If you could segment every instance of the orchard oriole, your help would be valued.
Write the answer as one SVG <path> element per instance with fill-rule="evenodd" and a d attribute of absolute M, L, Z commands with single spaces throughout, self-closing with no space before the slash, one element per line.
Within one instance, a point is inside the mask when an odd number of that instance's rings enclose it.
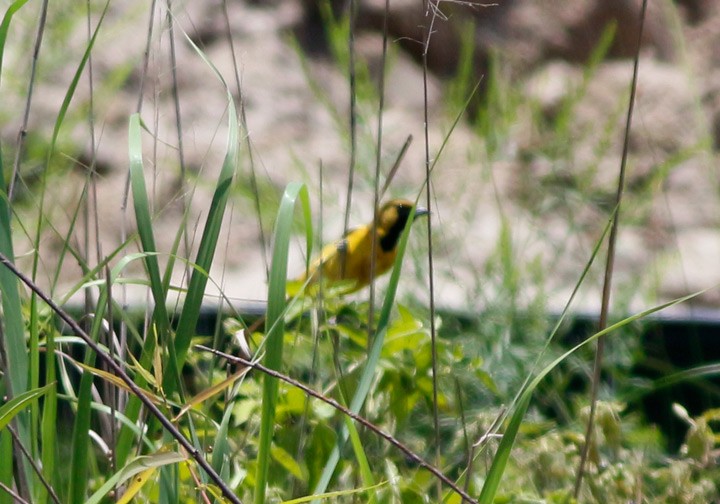
<path fill-rule="evenodd" d="M 351 230 L 341 239 L 324 247 L 319 258 L 315 260 L 298 280 L 302 282 L 317 283 L 321 278 L 329 283 L 348 282 L 348 292 L 354 292 L 368 285 L 376 278 L 385 273 L 393 266 L 397 253 L 397 246 L 415 203 L 404 199 L 394 199 L 387 202 L 379 209 L 373 222 Z M 415 212 L 414 219 L 429 213 L 426 209 L 418 207 Z M 374 252 L 374 274 L 372 269 Z"/>

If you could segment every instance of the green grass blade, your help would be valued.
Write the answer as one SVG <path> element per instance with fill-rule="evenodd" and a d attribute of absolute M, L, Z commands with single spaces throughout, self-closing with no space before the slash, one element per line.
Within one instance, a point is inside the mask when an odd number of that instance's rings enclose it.
<path fill-rule="evenodd" d="M 0 270 L 0 291 L 2 299 L 2 309 L 3 315 L 0 321 L 3 325 L 3 336 L 0 340 L 0 345 L 3 345 L 3 354 L 6 358 L 4 364 L 4 380 L 3 395 L 10 397 L 24 393 L 28 390 L 28 372 L 29 366 L 28 349 L 25 339 L 25 328 L 22 313 L 18 281 L 14 274 L 3 266 Z M 7 196 L 7 189 L 3 182 L 0 194 L 0 252 L 11 261 L 14 261 L 14 249 L 12 239 L 11 212 L 10 203 Z M 17 416 L 16 426 L 20 440 L 26 447 L 31 447 L 30 417 L 23 413 Z M 26 481 L 30 481 L 30 468 L 25 463 L 22 469 Z M 0 149 L 0 175 L 5 179 L 2 151 Z M 13 486 L 11 481 L 7 481 L 8 485 Z"/>
<path fill-rule="evenodd" d="M 165 377 L 164 386 L 168 394 L 175 389 L 174 382 L 168 379 L 173 376 L 178 376 L 186 358 L 191 340 L 194 335 L 208 279 L 207 274 L 210 270 L 216 248 L 232 182 L 237 168 L 238 162 L 239 129 L 236 109 L 232 97 L 228 92 L 228 128 L 227 151 L 215 190 L 203 232 L 195 262 L 196 266 L 193 270 L 179 320 L 175 338 L 175 358 L 169 361 L 170 371 Z"/>
<path fill-rule="evenodd" d="M 110 3 L 108 0 L 104 7 L 94 31 L 85 49 L 84 53 L 69 85 L 64 97 L 53 127 L 53 131 L 46 159 L 46 168 L 43 172 L 42 181 L 42 187 L 38 215 L 35 243 L 39 247 L 43 220 L 45 219 L 44 210 L 45 192 L 48 169 L 51 163 L 60 130 L 67 114 L 68 109 L 77 89 L 78 84 L 84 72 L 86 66 L 89 60 L 96 40 L 98 36 Z M 37 271 L 39 258 L 39 254 L 35 254 L 33 265 L 33 278 L 35 278 Z M 59 263 L 58 268 L 62 268 L 62 262 Z"/>
<path fill-rule="evenodd" d="M 69 502 L 80 504 L 85 502 L 88 483 L 88 468 L 91 456 L 89 432 L 91 425 L 91 412 L 93 375 L 85 370 L 81 377 L 78 395 L 78 403 L 75 422 L 72 435 L 71 448 L 70 478 L 68 492 Z M 91 338 L 97 342 L 103 323 L 108 294 L 105 286 L 101 287 L 90 333 Z M 94 366 L 96 356 L 93 350 L 87 347 L 84 362 L 85 366 Z"/>
<path fill-rule="evenodd" d="M 79 82 L 84 73 L 85 67 L 90 59 L 91 53 L 109 7 L 110 1 L 108 0 L 105 4 L 96 26 L 86 48 L 82 58 L 75 72 L 65 95 L 56 119 L 53 130 L 50 147 L 48 151 L 48 166 L 51 156 L 53 155 L 60 129 L 63 123 L 70 104 L 75 94 Z"/>
<path fill-rule="evenodd" d="M 282 361 L 284 330 L 284 315 L 286 300 L 287 263 L 295 203 L 299 197 L 301 198 L 306 227 L 307 246 L 309 251 L 312 241 L 312 233 L 310 223 L 309 199 L 306 185 L 297 183 L 292 183 L 287 186 L 281 201 L 274 233 L 274 244 L 270 275 L 266 324 L 269 329 L 265 343 L 265 366 L 273 370 L 280 370 Z M 264 504 L 271 453 L 271 448 L 278 388 L 278 379 L 265 374 L 263 378 L 263 395 L 262 412 L 258 450 L 256 477 L 256 486 L 254 500 L 256 504 Z"/>
<path fill-rule="evenodd" d="M 344 417 L 345 426 L 348 431 L 351 444 L 355 458 L 358 462 L 362 482 L 364 487 L 371 487 L 375 485 L 375 479 L 373 474 L 358 431 L 352 419 L 348 417 Z M 377 502 L 376 497 L 374 493 L 368 493 L 367 498 L 368 504 L 373 504 Z"/>
<path fill-rule="evenodd" d="M 2 296 L 4 336 L 2 342 L 8 360 L 4 363 L 7 371 L 5 378 L 9 390 L 14 394 L 21 394 L 27 390 L 28 377 L 27 372 L 29 366 L 27 347 L 25 340 L 24 329 L 19 291 L 16 277 L 8 269 L 3 267 L 0 271 L 0 289 Z M 0 252 L 11 260 L 14 260 L 11 225 L 11 211 L 4 187 L 0 198 Z M 0 169 L 2 169 L 2 158 L 0 154 Z"/>
<path fill-rule="evenodd" d="M 58 430 L 57 429 L 57 386 L 53 385 L 52 389 L 48 391 L 42 409 L 42 416 L 41 429 L 42 433 L 41 458 L 44 473 L 48 479 L 55 474 Z M 51 329 L 46 332 L 45 365 L 45 384 L 56 384 L 55 331 Z M 50 497 L 45 486 L 38 481 L 34 485 L 38 490 L 38 502 L 43 503 Z M 33 353 L 40 354 L 39 349 L 33 349 Z M 31 310 L 31 314 L 36 314 L 37 310 Z M 37 332 L 37 328 L 33 328 L 33 332 Z"/>
<path fill-rule="evenodd" d="M 307 496 L 295 499 L 283 501 L 281 504 L 300 504 L 313 501 L 319 498 L 320 499 L 330 502 L 346 502 L 338 498 L 344 497 L 355 496 L 358 494 L 367 492 L 371 495 L 375 495 L 371 492 L 379 490 L 383 487 L 388 485 L 388 481 L 384 481 L 369 487 L 354 488 L 349 490 L 330 492 L 321 495 Z"/>
<path fill-rule="evenodd" d="M 156 329 L 159 340 L 173 353 L 174 347 L 171 342 L 170 325 L 166 304 L 166 289 L 161 277 L 157 256 L 157 250 L 154 238 L 153 224 L 144 176 L 142 156 L 142 143 L 140 118 L 138 114 L 130 116 L 128 136 L 129 171 L 133 200 L 133 204 L 140 243 L 144 253 L 143 258 L 149 278 L 150 287 L 155 306 L 152 317 L 152 326 Z M 124 463 L 131 450 L 133 440 L 135 436 L 131 429 L 124 426 L 121 430 L 116 445 L 116 458 L 120 466 Z M 151 363 L 156 341 L 155 337 L 147 337 L 144 341 L 140 360 L 143 367 L 147 369 Z M 140 401 L 135 397 L 130 397 L 125 413 L 130 419 L 136 420 L 140 410 Z M 144 382 L 140 376 L 138 386 L 144 386 Z"/>
<path fill-rule="evenodd" d="M 166 306 L 166 292 L 161 278 L 157 255 L 157 250 L 154 238 L 153 225 L 145 183 L 142 156 L 142 148 L 140 118 L 138 114 L 133 114 L 130 119 L 129 128 L 129 145 L 130 177 L 137 228 L 143 251 L 147 253 L 144 258 L 145 265 L 149 276 L 151 290 L 155 304 L 153 318 L 161 343 L 170 347 L 169 335 L 170 329 L 169 319 Z M 147 356 L 153 349 L 146 346 L 143 351 Z M 150 341 L 154 338 L 146 338 Z"/>
<path fill-rule="evenodd" d="M 228 431 L 231 420 L 233 416 L 233 411 L 232 402 L 228 402 L 215 438 L 213 446 L 213 450 L 211 463 L 216 472 L 225 478 L 228 477 L 229 469 L 230 447 L 228 441 Z"/>
<path fill-rule="evenodd" d="M 24 326 L 20 309 L 20 297 L 17 286 L 17 279 L 5 268 L 0 268 L 0 292 L 4 315 L 0 321 L 3 326 L 3 337 L 0 343 L 9 362 L 5 362 L 7 374 L 5 386 L 0 386 L 0 391 L 6 396 L 8 392 L 21 393 L 27 391 L 28 369 L 28 356 L 23 333 Z M 3 155 L 0 147 L 0 202 L 0 252 L 12 261 L 15 257 L 10 226 L 11 216 L 10 207 L 5 186 L 5 170 L 3 166 Z M 7 7 L 0 26 L 0 82 L 2 82 L 3 59 L 5 54 L 5 44 L 13 16 L 26 4 L 28 0 L 16 0 Z M 3 431 L 0 435 L 0 460 L 12 460 L 12 442 L 8 431 Z M 31 446 L 28 420 L 22 415 L 18 420 L 18 433 L 26 446 Z M 0 481 L 12 488 L 13 484 L 12 464 L 2 464 L 4 469 L 0 471 Z M 11 497 L 2 491 L 0 502 L 12 502 Z"/>
<path fill-rule="evenodd" d="M 9 489 L 13 484 L 13 457 L 12 453 L 13 449 L 13 442 L 9 430 L 2 430 L 0 433 L 0 482 L 8 486 Z M 13 497 L 5 492 L 0 492 L 0 504 L 13 504 Z"/>
<path fill-rule="evenodd" d="M 555 368 L 573 353 L 591 342 L 628 324 L 675 305 L 683 303 L 701 294 L 706 291 L 700 291 L 657 306 L 627 318 L 593 335 L 564 353 L 540 371 L 524 390 L 520 396 L 501 441 L 484 484 L 478 501 L 482 504 L 489 504 L 493 502 L 513 446 L 535 390 L 542 380 Z"/>
<path fill-rule="evenodd" d="M 30 403 L 54 388 L 55 384 L 50 384 L 40 388 L 28 391 L 18 395 L 0 407 L 0 430 L 4 429 L 14 417 Z"/>
<path fill-rule="evenodd" d="M 351 401 L 349 410 L 358 414 L 369 393 L 373 378 L 375 374 L 387 330 L 401 272 L 403 259 L 411 227 L 415 214 L 415 208 L 408 218 L 406 227 L 398 244 L 397 254 L 379 318 L 376 333 L 356 391 Z M 349 435 L 347 428 L 343 428 L 337 442 L 330 455 L 323 470 L 322 474 L 314 490 L 313 494 L 321 494 L 325 492 L 340 459 L 340 452 Z"/>
<path fill-rule="evenodd" d="M 28 0 L 15 0 L 7 9 L 2 21 L 0 24 L 0 81 L 1 83 L 2 70 L 2 66 L 4 54 L 4 50 L 10 23 L 14 14 L 22 8 L 26 4 Z"/>
<path fill-rule="evenodd" d="M 85 504 L 100 504 L 112 489 L 122 484 L 134 476 L 149 469 L 162 467 L 172 464 L 176 464 L 186 460 L 186 457 L 176 452 L 164 452 L 151 455 L 137 457 L 117 472 L 111 477 L 87 500 Z"/>

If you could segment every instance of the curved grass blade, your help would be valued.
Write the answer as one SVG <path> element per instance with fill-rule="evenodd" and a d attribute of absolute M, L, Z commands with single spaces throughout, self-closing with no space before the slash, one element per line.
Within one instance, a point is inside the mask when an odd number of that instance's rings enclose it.
<path fill-rule="evenodd" d="M 68 493 L 68 502 L 80 504 L 85 501 L 88 481 L 88 467 L 91 456 L 90 451 L 90 439 L 88 435 L 91 424 L 91 411 L 93 374 L 85 371 L 81 377 L 78 395 L 78 404 L 71 442 L 71 472 Z M 108 295 L 107 284 L 101 286 L 89 336 L 97 343 L 99 336 L 103 326 Z M 84 362 L 85 366 L 94 367 L 96 356 L 94 351 L 88 347 L 85 354 Z"/>
<path fill-rule="evenodd" d="M 1 23 L 0 24 L 0 81 L 1 83 L 2 70 L 2 66 L 4 54 L 4 50 L 10 23 L 14 14 L 22 8 L 26 4 L 28 0 L 17 0 L 8 7 Z"/>
<path fill-rule="evenodd" d="M 0 268 L 0 291 L 2 299 L 2 335 L 0 342 L 2 346 L 4 381 L 4 394 L 11 397 L 15 394 L 21 394 L 27 391 L 30 365 L 24 331 L 24 324 L 17 278 L 6 268 Z M 5 183 L 0 183 L 0 252 L 12 261 L 15 259 L 12 237 L 11 210 Z M 30 418 L 21 413 L 17 420 L 17 431 L 22 443 L 26 446 L 31 446 Z M 11 455 L 3 458 L 9 462 L 0 463 L 0 480 L 9 486 L 13 486 Z M 1 441 L 3 445 L 3 454 L 11 454 L 13 449 L 9 436 L 6 432 Z M 14 5 L 8 9 L 0 27 L 3 31 L 2 36 L 5 37 Z M 2 152 L 0 148 L 0 180 L 6 180 Z M 23 464 L 21 477 L 28 479 L 30 472 L 28 464 Z M 0 47 L 0 51 L 4 50 L 4 38 Z M 2 496 L 1 502 L 10 502 Z"/>
<path fill-rule="evenodd" d="M 273 370 L 280 370 L 282 361 L 284 330 L 284 315 L 286 300 L 287 263 L 294 213 L 294 207 L 299 197 L 301 201 L 305 225 L 307 251 L 313 242 L 308 192 L 304 184 L 292 183 L 287 186 L 282 198 L 275 226 L 273 254 L 271 266 L 266 324 L 269 329 L 265 342 L 265 366 Z M 256 489 L 254 500 L 256 504 L 264 504 L 271 453 L 271 448 L 278 388 L 278 379 L 266 374 L 263 378 L 263 395 L 262 412 L 256 474 Z"/>
<path fill-rule="evenodd" d="M 284 501 L 280 504 L 300 504 L 312 501 L 317 499 L 330 500 L 335 503 L 335 500 L 331 500 L 340 497 L 355 495 L 361 493 L 376 491 L 388 485 L 388 481 L 384 481 L 372 486 L 332 492 L 330 492 L 320 495 L 308 496 L 290 500 Z M 371 492 L 369 495 L 373 495 Z"/>
<path fill-rule="evenodd" d="M 570 355 L 591 342 L 628 324 L 670 307 L 687 301 L 705 292 L 704 290 L 674 300 L 657 306 L 627 318 L 593 335 L 564 353 L 540 371 L 524 390 L 520 396 L 513 414 L 504 433 L 482 489 L 479 499 L 480 504 L 491 504 L 494 500 L 497 491 L 514 443 L 530 403 L 533 393 L 542 380 L 556 367 Z"/>
<path fill-rule="evenodd" d="M 349 409 L 358 414 L 369 393 L 381 353 L 386 333 L 388 328 L 391 311 L 394 303 L 401 271 L 403 259 L 411 227 L 415 214 L 414 206 L 397 248 L 397 254 L 379 318 L 375 337 L 373 340 L 372 345 L 355 393 L 351 401 Z M 336 445 L 331 452 L 313 493 L 317 495 L 325 492 L 340 459 L 340 452 L 349 435 L 348 429 L 344 427 L 341 432 Z"/>
<path fill-rule="evenodd" d="M 226 155 L 220 173 L 195 262 L 196 266 L 192 274 L 175 335 L 174 344 L 167 345 L 170 357 L 167 363 L 163 384 L 166 393 L 170 394 L 177 389 L 178 377 L 186 358 L 191 339 L 194 334 L 207 281 L 221 226 L 230 188 L 238 162 L 238 144 L 239 132 L 236 108 L 231 93 L 220 73 L 182 28 L 178 26 L 187 40 L 225 88 L 228 101 L 228 119 L 229 123 Z M 120 434 L 117 451 L 119 461 L 125 460 L 131 449 L 132 433 L 125 428 Z M 127 416 L 134 419 L 138 418 L 140 403 L 135 398 L 131 398 L 126 409 Z"/>
<path fill-rule="evenodd" d="M 28 391 L 20 394 L 4 404 L 0 408 L 0 430 L 4 429 L 16 415 L 26 407 L 30 403 L 46 393 L 55 387 L 54 383 L 40 388 Z"/>
<path fill-rule="evenodd" d="M 21 394 L 27 390 L 28 376 L 28 354 L 24 331 L 24 322 L 22 316 L 20 296 L 16 277 L 8 269 L 3 267 L 0 271 L 0 290 L 2 297 L 3 316 L 2 321 L 4 334 L 1 340 L 6 358 L 5 366 L 6 374 L 5 378 L 8 389 L 11 394 Z M 0 197 L 0 252 L 11 260 L 14 260 L 14 251 L 12 239 L 11 212 L 4 183 Z M 0 155 L 0 174 L 4 174 L 2 160 L 2 155 Z"/>
<path fill-rule="evenodd" d="M 232 403 L 228 402 L 215 438 L 211 463 L 216 472 L 226 479 L 229 477 L 229 466 L 228 462 L 230 458 L 230 447 L 228 441 L 228 433 L 230 420 L 233 416 L 233 410 Z"/>
<path fill-rule="evenodd" d="M 114 488 L 122 484 L 129 479 L 138 474 L 145 473 L 149 471 L 153 473 L 155 469 L 166 465 L 179 463 L 184 461 L 187 457 L 175 452 L 156 453 L 156 454 L 138 457 L 130 462 L 124 467 L 118 471 L 99 489 L 87 500 L 85 504 L 100 504 L 110 491 Z"/>
<path fill-rule="evenodd" d="M 175 390 L 175 379 L 184 364 L 189 348 L 192 336 L 194 335 L 206 286 L 208 281 L 208 275 L 199 270 L 210 271 L 216 248 L 231 186 L 238 163 L 239 129 L 236 108 L 232 97 L 228 92 L 228 127 L 227 152 L 220 172 L 196 258 L 195 263 L 200 270 L 196 268 L 193 270 L 179 320 L 174 342 L 175 358 L 169 361 L 170 372 L 166 374 L 164 385 L 167 394 Z"/>
<path fill-rule="evenodd" d="M 155 304 L 153 318 L 161 338 L 168 336 L 169 328 L 169 320 L 166 307 L 166 295 L 161 278 L 157 255 L 149 203 L 145 183 L 142 156 L 142 148 L 140 118 L 138 114 L 134 114 L 130 117 L 129 128 L 129 168 L 134 207 L 138 233 L 143 250 L 146 254 L 143 259 L 149 276 L 151 290 Z"/>

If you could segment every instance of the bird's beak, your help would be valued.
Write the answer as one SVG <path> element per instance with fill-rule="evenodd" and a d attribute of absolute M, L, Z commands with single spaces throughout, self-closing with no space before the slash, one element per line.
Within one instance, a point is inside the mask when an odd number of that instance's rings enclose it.
<path fill-rule="evenodd" d="M 421 207 L 417 207 L 415 213 L 414 220 L 416 220 L 420 217 L 425 216 L 430 214 L 430 212 L 428 209 Z"/>

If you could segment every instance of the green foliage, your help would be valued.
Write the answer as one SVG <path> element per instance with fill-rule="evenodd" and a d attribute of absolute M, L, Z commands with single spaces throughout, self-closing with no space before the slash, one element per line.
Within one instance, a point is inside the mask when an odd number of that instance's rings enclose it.
<path fill-rule="evenodd" d="M 696 464 L 691 457 L 667 458 L 660 448 L 662 444 L 658 431 L 642 424 L 636 416 L 622 412 L 625 406 L 601 401 L 598 405 L 598 421 L 594 430 L 587 483 L 577 502 L 597 502 L 620 503 L 640 497 L 646 502 L 712 502 L 718 498 L 720 489 L 711 481 L 717 481 L 717 469 Z M 522 502 L 523 498 L 541 499 L 545 502 L 562 502 L 571 495 L 584 427 L 580 422 L 574 422 L 572 426 L 560 428 L 537 424 L 533 432 L 517 443 L 514 458 L 518 463 L 509 468 L 503 488 L 498 497 L 500 502 Z M 580 421 L 587 418 L 587 407 L 574 411 Z M 533 429 L 533 421 L 527 421 L 526 429 Z"/>
<path fill-rule="evenodd" d="M 23 151 L 20 175 L 27 189 L 11 202 L 4 189 L 11 175 L 0 152 L 3 186 L 0 202 L 0 254 L 14 262 L 13 233 L 23 233 L 32 244 L 33 275 L 37 278 L 41 231 L 51 228 L 63 247 L 48 293 L 64 304 L 79 292 L 95 292 L 86 331 L 101 347 L 100 356 L 78 335 L 70 335 L 38 297 L 26 293 L 10 270 L 1 266 L 3 371 L 0 389 L 6 401 L 0 406 L 0 482 L 33 502 L 100 502 L 120 496 L 151 502 L 194 502 L 226 499 L 216 482 L 191 458 L 195 452 L 210 461 L 213 470 L 242 501 L 281 502 L 333 501 L 423 503 L 433 500 L 437 478 L 392 441 L 337 410 L 335 402 L 358 414 L 424 461 L 433 461 L 438 444 L 441 452 L 438 470 L 482 502 L 570 502 L 588 415 L 586 396 L 593 342 L 602 335 L 590 330 L 583 341 L 565 340 L 572 297 L 557 324 L 548 316 L 545 287 L 549 276 L 539 257 L 526 261 L 511 218 L 502 217 L 497 244 L 478 278 L 461 278 L 482 300 L 483 312 L 464 317 L 447 311 L 435 315 L 438 332 L 433 342 L 427 308 L 396 300 L 398 284 L 410 279 L 401 270 L 409 229 L 404 232 L 396 264 L 377 307 L 327 288 L 323 298 L 295 292 L 288 297 L 287 266 L 291 238 L 302 223 L 307 253 L 314 237 L 308 185 L 292 181 L 283 192 L 266 180 L 259 181 L 260 207 L 267 224 L 276 213 L 266 326 L 249 335 L 246 319 L 225 324 L 233 334 L 247 340 L 252 359 L 315 390 L 332 404 L 259 369 L 249 370 L 227 362 L 192 345 L 212 340 L 217 349 L 230 347 L 218 323 L 213 337 L 198 333 L 197 324 L 211 274 L 230 202 L 255 196 L 251 181 L 238 175 L 240 132 L 233 98 L 228 94 L 227 153 L 215 179 L 191 175 L 182 183 L 214 191 L 192 257 L 182 257 L 179 244 L 189 231 L 185 215 L 168 250 L 158 246 L 161 223 L 146 184 L 141 116 L 129 117 L 129 176 L 136 233 L 94 265 L 86 264 L 87 253 L 75 246 L 75 227 L 88 193 L 86 185 L 77 206 L 67 210 L 69 230 L 61 233 L 48 203 L 52 187 L 70 166 L 60 153 L 80 152 L 64 135 L 88 112 L 88 101 L 71 107 L 103 24 L 104 9 L 74 68 L 50 136 L 30 135 Z M 645 317 L 687 297 L 618 321 L 605 334 L 611 342 L 604 363 L 605 375 L 619 386 L 602 390 L 607 400 L 598 404 L 586 479 L 577 502 L 711 502 L 719 499 L 717 458 L 719 413 L 714 409 L 693 417 L 677 404 L 676 413 L 688 426 L 681 451 L 668 454 L 663 434 L 637 414 L 638 385 L 631 372 L 642 356 L 637 325 Z M 540 140 L 521 155 L 529 162 L 548 159 L 554 168 L 544 177 L 521 180 L 518 189 L 529 211 L 563 211 L 572 220 L 573 203 L 588 201 L 605 215 L 613 214 L 609 190 L 595 183 L 601 160 L 609 153 L 615 123 L 626 108 L 622 99 L 595 131 L 594 161 L 580 168 L 572 165 L 575 143 L 591 133 L 572 130 L 577 109 L 612 41 L 613 29 L 609 27 L 585 69 L 581 83 L 563 100 L 553 116 L 543 116 L 507 74 L 498 53 L 493 55 L 478 98 L 471 25 L 462 28 L 463 45 L 457 77 L 450 83 L 448 103 L 456 119 L 450 132 L 464 115 L 480 139 L 487 162 L 510 155 L 513 130 L 520 118 L 529 117 Z M 371 125 L 379 95 L 367 64 L 356 60 L 358 157 L 365 183 L 374 185 L 375 140 Z M 180 449 L 174 435 L 146 413 L 127 385 L 100 364 L 109 353 L 193 446 L 193 454 Z M 321 4 L 330 54 L 342 72 L 350 73 L 349 18 L 334 18 L 328 1 Z M 678 151 L 632 189 L 647 216 L 650 198 L 672 170 L 705 144 Z M 331 114 L 341 135 L 347 135 L 347 118 L 312 76 L 309 59 L 296 47 L 312 88 Z M 148 287 L 153 302 L 145 314 L 129 313 L 118 292 L 123 284 Z M 54 56 L 80 17 L 76 6 L 61 17 L 49 35 Z M 133 65 L 114 68 L 93 97 L 107 100 L 132 75 Z M 676 382 L 706 379 L 718 375 L 716 366 L 680 371 L 653 384 L 658 389 Z M 69 253 L 81 265 L 82 275 L 65 293 L 57 294 L 57 280 Z M 10 21 L 26 2 L 12 2 L 0 26 L 0 63 L 3 57 Z M 191 272 L 188 283 L 176 284 L 172 274 L 179 264 Z M 576 285 L 580 288 L 604 240 L 602 235 Z M 30 225 L 17 208 L 28 201 L 36 212 Z M 461 504 L 460 496 L 443 483 L 444 502 Z M 11 428 L 39 469 L 35 469 L 12 441 Z M 167 307 L 170 294 L 182 293 L 175 315 Z M 117 325 L 127 331 L 127 343 L 118 350 Z M 204 54 L 191 43 L 219 80 L 225 83 Z M 0 503 L 13 501 L 5 488 L 0 491 Z M 438 409 L 439 437 L 435 437 L 433 414 Z M 433 160 L 433 167 L 449 140 L 447 135 Z M 625 307 L 630 296 L 617 296 Z M 143 271 L 129 273 L 136 262 Z"/>

